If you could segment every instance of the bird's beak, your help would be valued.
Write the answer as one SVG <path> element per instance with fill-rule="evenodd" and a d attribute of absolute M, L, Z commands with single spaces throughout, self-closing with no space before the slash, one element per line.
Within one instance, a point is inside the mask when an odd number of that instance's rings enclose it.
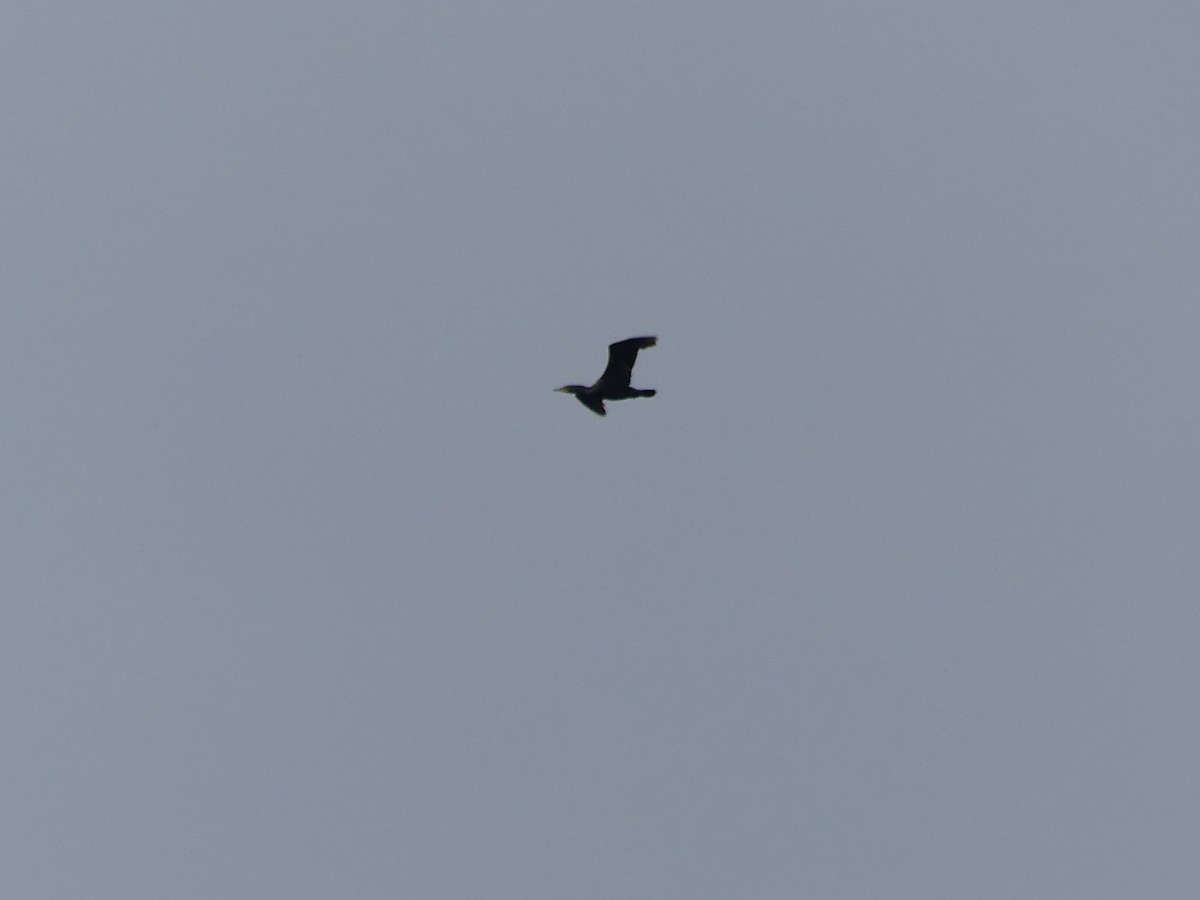
<path fill-rule="evenodd" d="M 555 389 L 554 388 L 554 392 L 560 392 L 567 393 L 568 389 L 565 387 L 560 387 Z"/>

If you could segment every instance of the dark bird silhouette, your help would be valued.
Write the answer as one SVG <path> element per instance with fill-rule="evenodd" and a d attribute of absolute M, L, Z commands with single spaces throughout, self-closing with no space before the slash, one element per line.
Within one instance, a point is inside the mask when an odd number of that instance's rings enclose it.
<path fill-rule="evenodd" d="M 560 392 L 573 394 L 582 404 L 600 416 L 606 415 L 604 400 L 619 400 L 637 397 L 652 397 L 657 394 L 655 389 L 638 389 L 630 387 L 631 374 L 639 350 L 655 346 L 658 338 L 652 336 L 630 338 L 610 344 L 608 364 L 600 378 L 593 385 L 568 385 L 555 389 Z"/>

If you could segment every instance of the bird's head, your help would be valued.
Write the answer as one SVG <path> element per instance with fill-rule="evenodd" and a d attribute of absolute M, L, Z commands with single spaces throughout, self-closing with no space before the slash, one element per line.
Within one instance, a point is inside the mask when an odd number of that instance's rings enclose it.
<path fill-rule="evenodd" d="M 580 385 L 567 385 L 554 389 L 557 392 L 566 393 L 576 395 L 582 391 L 586 390 L 586 386 Z"/>

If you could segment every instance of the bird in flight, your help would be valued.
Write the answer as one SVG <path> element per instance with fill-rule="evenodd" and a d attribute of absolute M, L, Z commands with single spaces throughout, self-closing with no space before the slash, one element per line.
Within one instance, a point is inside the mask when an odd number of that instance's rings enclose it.
<path fill-rule="evenodd" d="M 657 394 L 655 389 L 638 389 L 630 387 L 631 374 L 639 350 L 655 346 L 658 338 L 652 336 L 629 338 L 609 345 L 609 355 L 607 367 L 597 381 L 589 386 L 573 384 L 560 387 L 555 391 L 572 394 L 584 405 L 598 415 L 606 415 L 604 400 L 620 400 L 637 397 L 652 397 Z"/>

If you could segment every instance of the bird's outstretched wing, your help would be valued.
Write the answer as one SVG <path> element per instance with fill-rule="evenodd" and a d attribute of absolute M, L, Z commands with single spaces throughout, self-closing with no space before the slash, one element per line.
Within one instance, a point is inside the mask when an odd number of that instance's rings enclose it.
<path fill-rule="evenodd" d="M 655 346 L 658 338 L 652 336 L 630 338 L 610 344 L 608 364 L 601 377 L 601 381 L 609 385 L 625 387 L 629 386 L 632 370 L 639 350 Z"/>
<path fill-rule="evenodd" d="M 601 416 L 606 416 L 606 408 L 603 399 L 597 397 L 584 395 L 577 395 L 577 399 L 590 410 Z"/>

